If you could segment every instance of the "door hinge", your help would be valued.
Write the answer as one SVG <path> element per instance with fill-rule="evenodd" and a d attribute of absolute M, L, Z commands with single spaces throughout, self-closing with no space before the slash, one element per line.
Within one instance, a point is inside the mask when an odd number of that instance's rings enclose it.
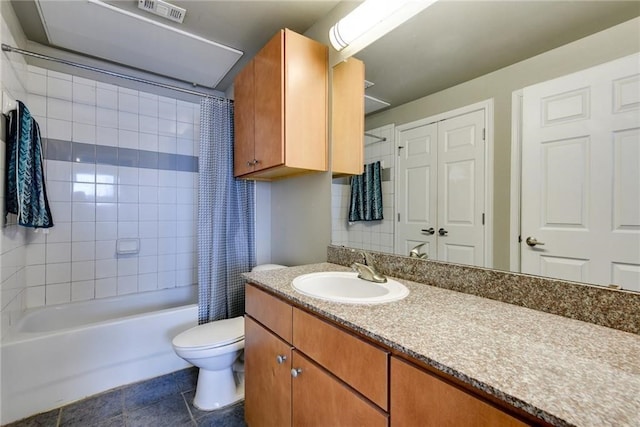
<path fill-rule="evenodd" d="M 518 243 L 521 243 L 522 242 L 522 238 L 520 234 L 518 237 Z"/>
<path fill-rule="evenodd" d="M 482 225 L 485 225 L 485 213 L 482 213 Z"/>
<path fill-rule="evenodd" d="M 485 141 L 486 137 L 486 128 L 483 128 L 482 135 L 482 140 Z"/>
<path fill-rule="evenodd" d="M 397 222 L 400 222 L 400 213 L 397 213 Z"/>

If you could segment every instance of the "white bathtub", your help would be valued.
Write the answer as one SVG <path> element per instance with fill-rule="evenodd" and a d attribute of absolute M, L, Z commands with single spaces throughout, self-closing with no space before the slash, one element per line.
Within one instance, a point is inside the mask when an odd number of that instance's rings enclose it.
<path fill-rule="evenodd" d="M 66 404 L 115 387 L 169 373 L 190 366 L 176 355 L 171 345 L 172 338 L 180 332 L 197 324 L 197 288 L 191 286 L 90 301 L 46 307 L 27 311 L 20 320 L 10 327 L 0 346 L 1 372 L 0 421 L 1 425 Z"/>

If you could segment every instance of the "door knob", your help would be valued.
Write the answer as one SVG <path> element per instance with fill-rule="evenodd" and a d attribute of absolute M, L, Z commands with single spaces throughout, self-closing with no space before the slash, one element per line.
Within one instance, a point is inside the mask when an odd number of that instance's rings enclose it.
<path fill-rule="evenodd" d="M 276 358 L 276 360 L 278 364 L 282 364 L 287 360 L 287 356 L 285 355 L 278 355 Z"/>
<path fill-rule="evenodd" d="M 421 232 L 431 235 L 433 235 L 435 232 L 434 228 L 432 227 L 428 229 L 421 229 Z"/>
<path fill-rule="evenodd" d="M 527 245 L 531 246 L 529 247 L 534 247 L 537 245 L 544 245 L 545 243 L 537 241 L 538 240 L 534 237 L 527 237 L 525 241 L 526 241 Z"/>
<path fill-rule="evenodd" d="M 295 368 L 291 369 L 291 375 L 294 379 L 295 378 L 302 374 L 302 369 L 300 368 Z"/>
<path fill-rule="evenodd" d="M 443 228 L 440 228 L 438 231 L 440 236 L 444 236 L 448 234 L 448 231 Z"/>

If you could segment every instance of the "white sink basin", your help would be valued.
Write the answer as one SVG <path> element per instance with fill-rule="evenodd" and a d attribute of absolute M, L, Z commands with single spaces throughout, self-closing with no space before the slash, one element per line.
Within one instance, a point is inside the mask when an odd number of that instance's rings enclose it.
<path fill-rule="evenodd" d="M 386 283 L 376 283 L 357 278 L 357 272 L 320 272 L 302 275 L 295 278 L 292 283 L 294 289 L 304 295 L 329 301 L 351 304 L 378 304 L 401 300 L 409 294 L 409 290 L 396 280 L 388 279 Z"/>

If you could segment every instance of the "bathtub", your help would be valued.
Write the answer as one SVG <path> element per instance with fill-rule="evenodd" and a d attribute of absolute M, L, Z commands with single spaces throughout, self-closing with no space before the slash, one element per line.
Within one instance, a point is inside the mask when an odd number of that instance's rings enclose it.
<path fill-rule="evenodd" d="M 173 352 L 171 339 L 180 332 L 197 324 L 197 290 L 195 286 L 163 290 L 27 310 L 17 322 L 10 326 L 0 345 L 1 381 L 0 425 L 61 406 L 83 398 L 115 387 L 169 373 L 190 366 Z"/>

